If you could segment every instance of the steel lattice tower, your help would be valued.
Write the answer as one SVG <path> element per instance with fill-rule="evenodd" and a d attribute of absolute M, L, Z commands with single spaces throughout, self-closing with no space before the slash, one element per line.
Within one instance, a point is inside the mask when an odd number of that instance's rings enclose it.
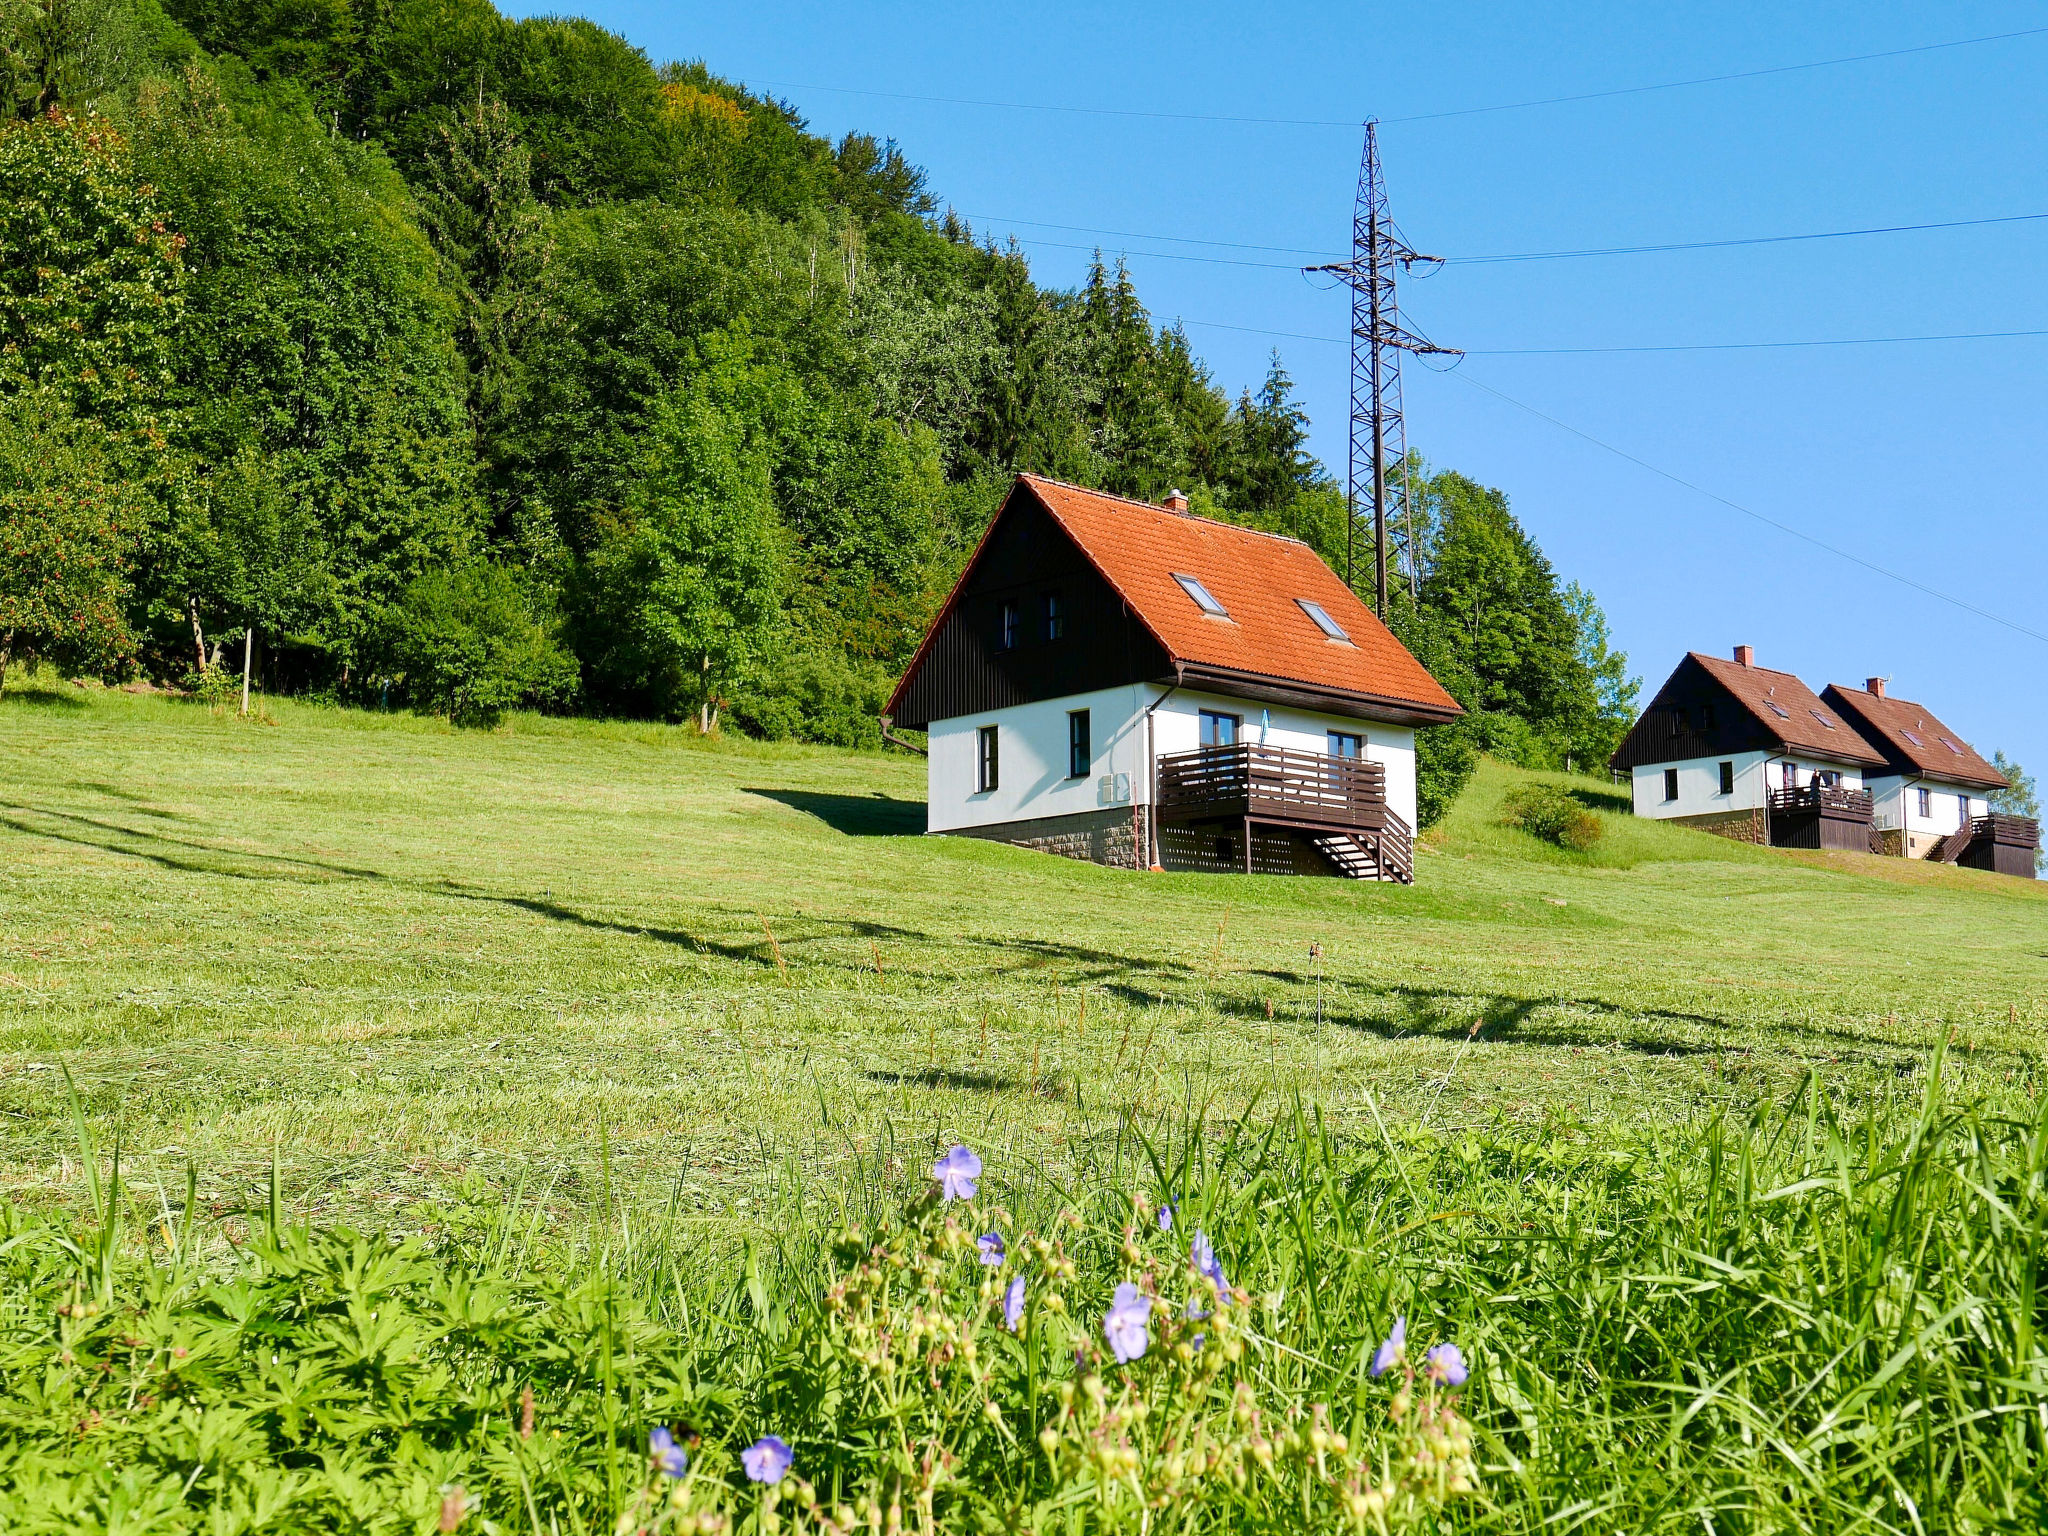
<path fill-rule="evenodd" d="M 1408 486 L 1399 358 L 1401 353 L 1463 355 L 1435 344 L 1401 326 L 1395 284 L 1396 272 L 1441 261 L 1418 253 L 1400 236 L 1391 219 L 1377 144 L 1377 119 L 1366 121 L 1359 182 L 1354 210 L 1353 251 L 1350 262 L 1307 268 L 1339 277 L 1351 290 L 1351 406 L 1347 464 L 1346 581 L 1355 588 L 1355 542 L 1361 504 L 1372 507 L 1375 563 L 1375 611 L 1384 617 L 1387 607 L 1387 552 L 1389 449 L 1398 484 L 1399 509 L 1405 517 L 1412 594 L 1418 582 Z"/>

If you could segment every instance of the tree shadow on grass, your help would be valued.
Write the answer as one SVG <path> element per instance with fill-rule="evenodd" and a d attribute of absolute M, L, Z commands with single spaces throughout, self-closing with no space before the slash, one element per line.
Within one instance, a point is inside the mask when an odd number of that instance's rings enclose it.
<path fill-rule="evenodd" d="M 47 709 L 77 712 L 89 708 L 88 700 L 71 691 L 51 689 L 37 684 L 8 686 L 0 695 L 0 706 L 36 709 Z"/>
<path fill-rule="evenodd" d="M 933 1066 L 901 1072 L 882 1069 L 867 1070 L 861 1074 L 867 1081 L 892 1086 L 946 1087 L 964 1091 L 994 1092 L 1005 1091 L 1020 1086 L 1018 1079 L 1009 1075 L 982 1071 L 963 1071 Z"/>
<path fill-rule="evenodd" d="M 925 802 L 901 800 L 877 793 L 865 796 L 748 787 L 743 792 L 776 801 L 824 822 L 840 834 L 853 837 L 902 837 L 921 836 L 926 832 L 927 814 Z"/>
<path fill-rule="evenodd" d="M 1092 948 L 1030 937 L 996 938 L 968 935 L 942 940 L 922 931 L 861 919 L 777 918 L 786 927 L 775 936 L 732 943 L 685 930 L 592 916 L 549 898 L 502 894 L 451 880 L 411 880 L 372 868 L 296 856 L 221 847 L 160 828 L 138 828 L 71 812 L 0 800 L 0 825 L 23 834 L 141 860 L 175 872 L 241 880 L 311 885 L 361 880 L 422 895 L 509 907 L 564 924 L 658 942 L 752 966 L 780 970 L 792 952 L 805 964 L 863 973 L 870 967 L 860 959 L 818 955 L 812 946 L 820 940 L 856 937 L 935 946 L 949 943 L 1008 955 L 1009 965 L 993 967 L 997 972 L 1031 970 L 1056 962 L 1081 968 L 1081 981 L 1096 982 L 1118 973 L 1186 970 L 1175 962 L 1155 962 Z M 757 913 L 725 909 L 717 915 L 744 924 Z M 778 944 L 785 953 L 781 963 L 775 958 Z"/>

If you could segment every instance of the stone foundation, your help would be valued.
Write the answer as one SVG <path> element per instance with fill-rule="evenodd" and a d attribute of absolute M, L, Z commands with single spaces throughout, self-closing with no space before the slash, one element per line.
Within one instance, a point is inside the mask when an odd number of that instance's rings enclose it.
<path fill-rule="evenodd" d="M 1767 846 L 1769 842 L 1768 815 L 1761 807 L 1748 810 L 1720 812 L 1697 816 L 1670 818 L 1675 824 L 1691 827 L 1740 842 Z"/>
<path fill-rule="evenodd" d="M 1127 805 L 1085 812 L 949 830 L 946 834 L 981 838 L 1118 868 L 1136 868 L 1147 814 L 1146 808 Z"/>

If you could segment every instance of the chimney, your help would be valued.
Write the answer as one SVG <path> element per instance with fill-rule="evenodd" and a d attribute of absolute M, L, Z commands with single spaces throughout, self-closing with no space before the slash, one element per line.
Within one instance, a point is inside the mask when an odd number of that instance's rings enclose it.
<path fill-rule="evenodd" d="M 1189 510 L 1189 502 L 1187 496 L 1180 490 L 1176 488 L 1168 491 L 1163 504 L 1166 510 L 1185 515 Z"/>
<path fill-rule="evenodd" d="M 1740 644 L 1734 647 L 1734 659 L 1735 663 L 1746 668 L 1754 666 L 1754 651 L 1752 645 Z"/>
<path fill-rule="evenodd" d="M 1869 693 L 1877 698 L 1882 699 L 1886 698 L 1886 679 L 1882 677 L 1871 677 L 1866 679 L 1866 688 Z"/>

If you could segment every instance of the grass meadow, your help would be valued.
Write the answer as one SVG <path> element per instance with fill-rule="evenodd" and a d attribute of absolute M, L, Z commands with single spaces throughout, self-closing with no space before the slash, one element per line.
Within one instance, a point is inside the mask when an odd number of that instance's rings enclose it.
<path fill-rule="evenodd" d="M 921 760 L 715 739 L 668 727 L 515 717 L 497 732 L 271 700 L 263 724 L 46 679 L 0 696 L 0 1158 L 8 1220 L 0 1464 L 13 1529 L 705 1529 L 964 1529 L 2016 1530 L 2038 1528 L 2048 1389 L 2041 1325 L 2048 888 L 1977 872 L 1745 846 L 1634 820 L 1602 782 L 1561 778 L 1605 823 L 1595 850 L 1571 855 L 1496 823 L 1516 771 L 1489 765 L 1418 859 L 1418 885 L 1116 872 L 967 840 L 923 838 Z M 1396 1315 L 1465 1347 L 1476 1492 L 1420 1492 L 1433 1454 L 1366 1364 Z M 889 1243 L 956 1334 L 916 1394 L 820 1298 Z M 1197 1221 L 1236 1288 L 1185 1361 L 1167 1348 L 1112 1366 L 1092 1325 L 1120 1278 L 1177 1307 Z M 1010 1274 L 1072 1299 L 1012 1334 L 949 1216 L 1011 1232 Z M 978 1205 L 920 1204 L 934 1157 L 961 1142 L 989 1168 Z M 699 1430 L 689 1494 L 646 1472 L 645 1434 L 657 1417 Z M 732 1458 L 778 1425 L 797 1448 L 797 1473 L 763 1504 Z M 387 1313 L 413 1330 L 377 1346 L 328 1324 Z M 270 1380 L 298 1361 L 301 1394 L 351 1404 L 324 1417 Z M 1322 1413 L 1348 1424 L 1348 1452 L 1310 1444 Z M 1183 1478 L 1192 1444 L 1220 1447 L 1200 1488 Z"/>

